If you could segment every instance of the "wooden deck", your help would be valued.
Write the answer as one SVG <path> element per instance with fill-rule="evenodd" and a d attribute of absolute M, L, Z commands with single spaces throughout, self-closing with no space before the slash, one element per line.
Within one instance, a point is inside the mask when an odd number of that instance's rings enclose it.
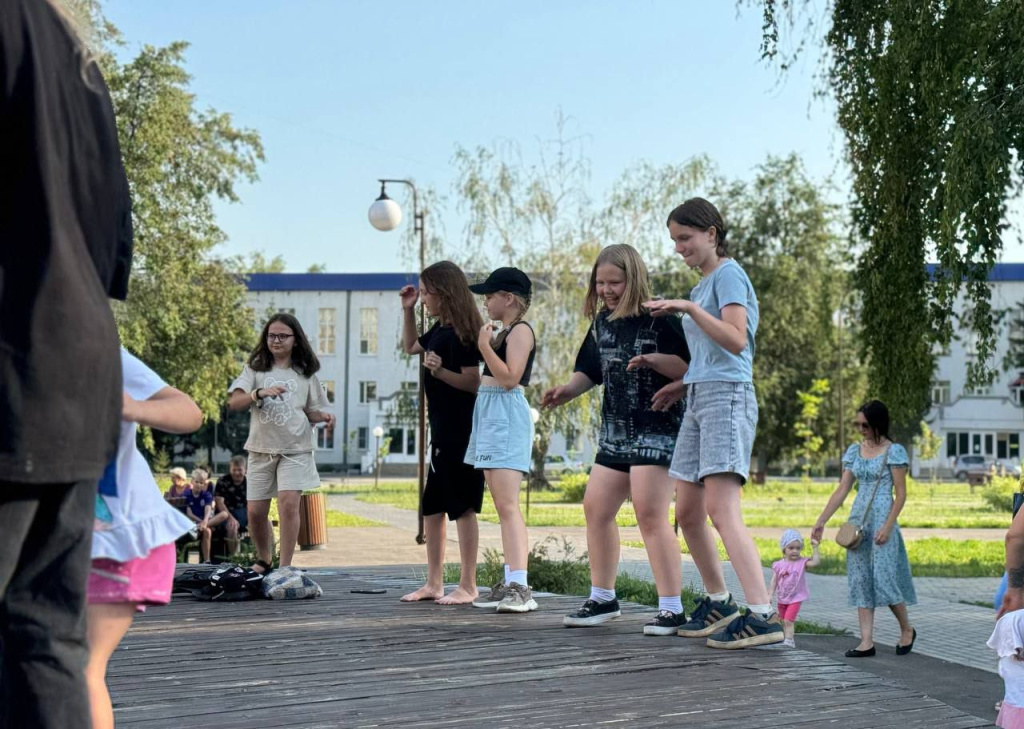
<path fill-rule="evenodd" d="M 639 630 L 651 609 L 624 605 L 624 616 L 603 628 L 563 629 L 561 616 L 579 604 L 579 598 L 543 597 L 540 611 L 525 615 L 501 615 L 475 608 L 443 608 L 430 603 L 403 605 L 396 600 L 408 583 L 392 568 L 310 571 L 325 589 L 325 597 L 313 601 L 205 603 L 184 598 L 140 616 L 110 664 L 109 675 L 118 727 L 215 727 L 225 729 L 264 727 L 500 727 L 532 729 L 602 726 L 627 727 L 835 727 L 965 728 L 991 725 L 905 687 L 805 651 L 716 651 L 686 639 L 644 637 Z M 388 586 L 385 595 L 351 594 L 351 588 Z"/>

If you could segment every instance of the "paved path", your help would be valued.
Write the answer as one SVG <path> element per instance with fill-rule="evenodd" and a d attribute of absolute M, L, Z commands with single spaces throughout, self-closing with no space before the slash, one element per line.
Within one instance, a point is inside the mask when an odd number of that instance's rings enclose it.
<path fill-rule="evenodd" d="M 995 672 L 995 658 L 985 644 L 994 625 L 994 610 L 964 603 L 960 601 L 991 601 L 998 583 L 998 578 L 915 578 L 914 582 L 918 595 L 918 605 L 910 608 L 910 616 L 920 635 L 914 649 L 929 656 L 988 671 Z M 391 564 L 425 562 L 425 553 L 413 540 L 417 527 L 416 512 L 382 504 L 371 504 L 359 501 L 352 495 L 332 495 L 327 498 L 329 507 L 389 524 L 391 527 L 369 528 L 370 535 L 357 535 L 352 528 L 331 530 L 333 543 L 327 551 L 301 553 L 295 563 L 302 566 Z M 808 574 L 808 584 L 812 597 L 802 608 L 800 618 L 858 634 L 857 611 L 847 606 L 846 577 Z M 585 530 L 580 527 L 531 527 L 530 532 L 531 545 L 550 539 L 551 555 L 557 559 L 563 553 L 557 546 L 564 541 L 571 545 L 577 555 L 586 552 Z M 898 625 L 887 608 L 876 611 L 875 637 L 882 650 L 892 650 L 898 639 Z M 651 580 L 650 569 L 643 549 L 622 548 L 620 571 Z M 498 524 L 480 522 L 481 552 L 487 548 L 500 549 L 500 529 Z M 703 587 L 690 557 L 684 554 L 684 583 L 700 591 Z M 738 601 L 744 601 L 743 592 L 730 565 L 725 563 L 726 582 Z M 455 562 L 458 554 L 456 529 L 449 528 L 446 561 Z M 637 528 L 624 528 L 620 530 L 622 539 L 640 539 Z"/>

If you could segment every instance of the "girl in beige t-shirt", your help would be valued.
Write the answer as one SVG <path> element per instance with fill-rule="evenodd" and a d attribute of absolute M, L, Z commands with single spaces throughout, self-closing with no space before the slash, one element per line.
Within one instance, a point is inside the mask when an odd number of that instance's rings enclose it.
<path fill-rule="evenodd" d="M 245 448 L 249 455 L 247 489 L 249 527 L 259 556 L 253 569 L 264 574 L 272 570 L 271 525 L 268 517 L 271 497 L 278 497 L 281 545 L 280 567 L 290 567 L 298 534 L 301 491 L 318 487 L 320 483 L 313 456 L 313 424 L 322 423 L 332 430 L 337 419 L 323 409 L 329 405 L 324 389 L 316 375 L 320 365 L 297 319 L 290 314 L 278 313 L 271 317 L 264 327 L 257 345 L 240 375 L 231 385 L 228 405 L 231 410 L 250 410 L 250 429 Z"/>

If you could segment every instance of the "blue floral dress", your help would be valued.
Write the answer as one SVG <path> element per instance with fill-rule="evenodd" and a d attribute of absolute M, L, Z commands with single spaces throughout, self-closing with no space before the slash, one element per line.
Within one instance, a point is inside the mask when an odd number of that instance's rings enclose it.
<path fill-rule="evenodd" d="M 899 526 L 895 523 L 886 544 L 875 545 L 874 533 L 884 525 L 893 504 L 893 484 L 892 469 L 909 467 L 905 447 L 895 443 L 890 446 L 887 467 L 882 474 L 884 452 L 873 458 L 863 458 L 859 444 L 851 445 L 843 456 L 843 468 L 852 473 L 856 480 L 857 494 L 851 509 L 851 520 L 864 526 L 864 536 L 858 548 L 847 551 L 848 602 L 851 607 L 873 608 L 904 603 L 914 606 L 916 599 L 908 557 Z M 866 522 L 862 522 L 873 490 L 875 492 L 874 501 Z M 875 491 L 875 483 L 880 476 L 882 480 Z"/>

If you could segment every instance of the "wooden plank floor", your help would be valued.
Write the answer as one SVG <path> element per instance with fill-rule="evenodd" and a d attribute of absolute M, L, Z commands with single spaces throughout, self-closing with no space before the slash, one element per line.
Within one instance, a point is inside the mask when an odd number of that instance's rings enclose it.
<path fill-rule="evenodd" d="M 325 589 L 324 597 L 313 601 L 204 603 L 185 598 L 140 616 L 110 663 L 109 676 L 118 727 L 215 727 L 222 729 L 265 727 L 518 727 L 533 729 L 602 726 L 625 727 L 839 727 L 962 728 L 991 726 L 934 699 L 834 661 L 803 651 L 713 651 L 694 640 L 642 636 L 640 628 L 652 611 L 644 606 L 624 606 L 624 617 L 600 628 L 567 630 L 561 626 L 562 615 L 578 605 L 579 598 L 543 597 L 540 611 L 525 615 L 501 615 L 474 608 L 442 608 L 431 603 L 404 605 L 396 600 L 408 583 L 386 568 L 309 572 Z M 351 588 L 388 586 L 385 595 L 352 595 Z"/>

